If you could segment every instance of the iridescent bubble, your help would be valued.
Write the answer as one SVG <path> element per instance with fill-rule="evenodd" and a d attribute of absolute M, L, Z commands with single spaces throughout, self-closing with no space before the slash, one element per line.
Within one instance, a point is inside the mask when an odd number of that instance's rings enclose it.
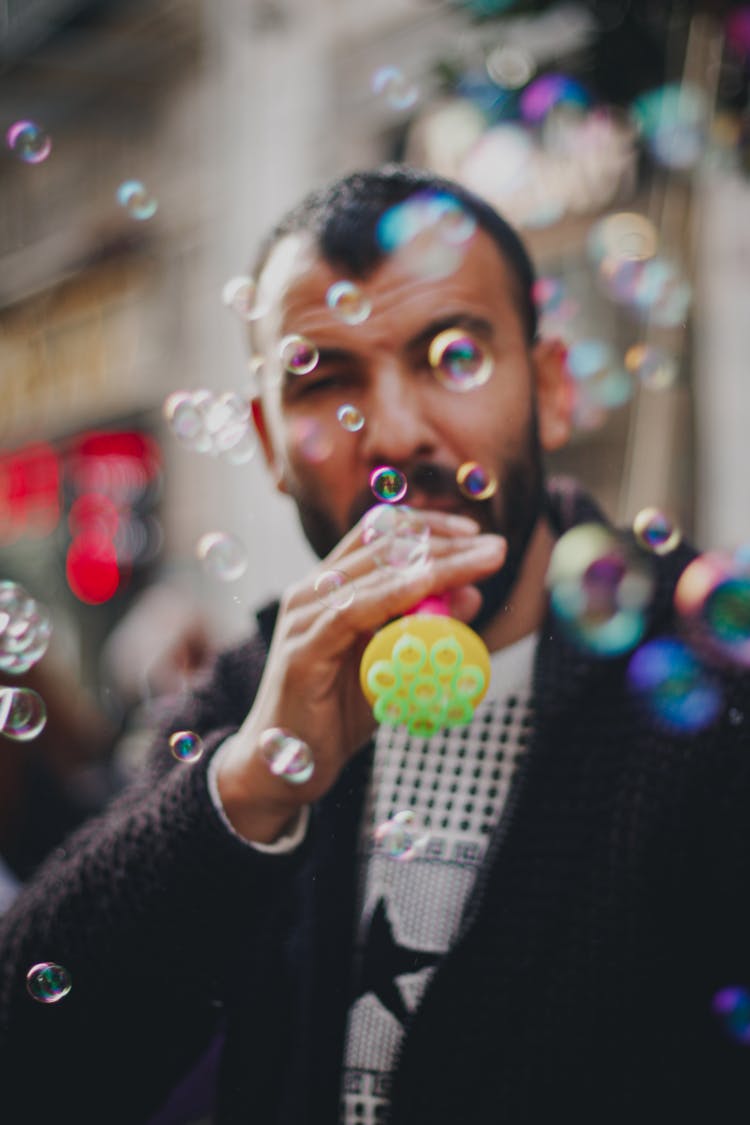
<path fill-rule="evenodd" d="M 488 73 L 493 82 L 508 89 L 517 89 L 525 85 L 533 77 L 536 67 L 534 57 L 521 48 L 513 45 L 499 45 L 492 50 L 487 57 L 485 64 Z"/>
<path fill-rule="evenodd" d="M 293 374 L 301 376 L 310 372 L 316 367 L 319 359 L 319 352 L 313 343 L 301 335 L 288 335 L 282 339 L 280 346 L 280 355 L 281 361 L 286 370 Z"/>
<path fill-rule="evenodd" d="M 420 191 L 384 212 L 377 223 L 376 236 L 379 245 L 384 253 L 397 253 L 403 267 L 421 278 L 438 279 L 451 275 L 462 262 L 466 248 L 476 231 L 476 220 L 454 197 L 444 192 Z"/>
<path fill-rule="evenodd" d="M 28 970 L 26 977 L 26 985 L 29 995 L 34 999 L 42 1003 L 49 1004 L 55 1003 L 67 996 L 71 989 L 72 983 L 69 973 L 63 966 L 52 962 L 42 962 L 34 965 Z"/>
<path fill-rule="evenodd" d="M 223 304 L 232 310 L 245 321 L 251 321 L 260 318 L 264 311 L 257 302 L 257 292 L 254 280 L 246 275 L 239 275 L 228 280 L 223 287 L 221 296 Z"/>
<path fill-rule="evenodd" d="M 681 531 L 669 517 L 656 507 L 648 507 L 638 512 L 633 521 L 633 532 L 640 545 L 658 555 L 664 555 L 675 549 L 681 541 Z"/>
<path fill-rule="evenodd" d="M 214 578 L 224 582 L 236 581 L 245 573 L 248 563 L 247 554 L 245 548 L 238 538 L 226 533 L 215 531 L 204 534 L 198 542 L 196 549 L 197 556 L 208 573 Z"/>
<path fill-rule="evenodd" d="M 311 778 L 314 772 L 314 758 L 309 746 L 290 732 L 282 728 L 268 728 L 261 734 L 259 742 L 261 752 L 271 771 L 274 775 L 292 784 L 303 784 Z"/>
<path fill-rule="evenodd" d="M 369 480 L 371 490 L 378 500 L 388 503 L 396 503 L 405 497 L 407 489 L 407 480 L 404 474 L 394 467 L 388 466 L 380 466 L 371 472 Z"/>
<path fill-rule="evenodd" d="M 52 630 L 52 623 L 48 611 L 25 591 L 23 587 L 10 581 L 0 581 L 0 670 L 14 674 L 20 674 L 27 671 L 42 658 L 47 649 Z"/>
<path fill-rule="evenodd" d="M 530 83 L 521 94 L 519 104 L 522 117 L 528 122 L 539 123 L 556 107 L 564 104 L 581 108 L 588 106 L 590 99 L 584 88 L 577 82 L 563 74 L 545 74 Z"/>
<path fill-rule="evenodd" d="M 357 407 L 351 404 L 343 404 L 337 408 L 337 418 L 342 427 L 349 432 L 357 432 L 363 428 L 365 421 L 364 417 Z"/>
<path fill-rule="evenodd" d="M 338 611 L 346 608 L 353 603 L 355 592 L 355 586 L 351 579 L 343 570 L 327 570 L 317 577 L 314 586 L 318 598 L 325 607 Z"/>
<path fill-rule="evenodd" d="M 192 763 L 200 759 L 204 751 L 204 745 L 202 739 L 196 732 L 182 730 L 173 733 L 169 739 L 169 744 L 172 755 L 180 762 Z"/>
<path fill-rule="evenodd" d="M 717 551 L 706 553 L 693 560 L 682 572 L 675 588 L 674 603 L 688 640 L 706 660 L 750 668 L 750 568 L 735 555 Z"/>
<path fill-rule="evenodd" d="M 493 371 L 493 362 L 491 354 L 469 334 L 460 329 L 455 328 L 442 331 L 431 341 L 428 352 L 428 359 L 434 374 L 442 384 L 452 391 L 467 392 L 483 385 L 488 381 Z"/>
<path fill-rule="evenodd" d="M 497 491 L 497 480 L 494 475 L 477 462 L 471 462 L 463 463 L 457 471 L 456 478 L 459 487 L 464 495 L 473 500 L 482 501 L 491 497 Z"/>
<path fill-rule="evenodd" d="M 400 111 L 412 108 L 417 102 L 419 95 L 418 85 L 407 78 L 399 68 L 391 65 L 387 65 L 379 68 L 374 74 L 372 80 L 372 90 L 375 95 L 383 97 L 392 109 Z"/>
<path fill-rule="evenodd" d="M 376 543 L 374 558 L 378 565 L 403 568 L 421 565 L 426 560 L 429 551 L 430 529 L 418 512 L 403 504 L 377 504 L 366 513 L 362 522 L 362 540 L 364 544 Z"/>
<path fill-rule="evenodd" d="M 646 217 L 634 212 L 620 212 L 605 217 L 593 225 L 588 234 L 587 247 L 589 255 L 595 263 L 600 264 L 606 260 L 633 262 L 644 261 L 656 255 L 659 240 L 656 228 Z"/>
<path fill-rule="evenodd" d="M 117 202 L 124 208 L 133 219 L 140 221 L 151 219 L 158 209 L 158 203 L 141 181 L 137 180 L 127 180 L 118 187 L 116 193 Z"/>
<path fill-rule="evenodd" d="M 327 305 L 342 322 L 353 326 L 363 323 L 370 315 L 372 307 L 370 300 L 356 285 L 351 282 L 343 280 L 335 283 L 328 289 L 326 296 Z"/>
<path fill-rule="evenodd" d="M 712 1002 L 712 1009 L 715 1015 L 719 1018 L 726 1033 L 734 1040 L 743 1045 L 750 1045 L 750 993 L 747 989 L 740 987 L 728 987 L 721 990 L 714 995 Z"/>
<path fill-rule="evenodd" d="M 28 688 L 0 688 L 0 734 L 14 741 L 30 741 L 40 733 L 46 724 L 47 714 L 45 703 L 36 691 Z"/>
<path fill-rule="evenodd" d="M 630 347 L 625 354 L 624 360 L 626 368 L 639 379 L 642 384 L 652 390 L 660 390 L 668 388 L 675 383 L 677 376 L 677 364 L 675 358 L 663 349 L 654 345 L 639 343 Z"/>
<path fill-rule="evenodd" d="M 22 160 L 27 163 L 36 164 L 45 160 L 50 154 L 52 145 L 51 138 L 41 126 L 30 120 L 20 120 L 10 126 L 6 134 L 6 141 L 10 150 Z"/>
<path fill-rule="evenodd" d="M 618 655 L 628 651 L 641 641 L 647 625 L 646 615 L 655 587 L 653 572 L 647 559 L 603 526 L 592 523 L 579 525 L 564 534 L 557 542 L 553 551 L 547 576 L 551 607 L 570 639 L 581 648 L 604 657 Z"/>
<path fill-rule="evenodd" d="M 717 718 L 722 706 L 721 695 L 696 658 L 682 642 L 669 638 L 657 638 L 639 647 L 631 658 L 628 667 L 628 677 L 631 688 L 642 698 L 654 720 L 664 727 L 679 733 L 692 733 L 705 728 Z"/>
<path fill-rule="evenodd" d="M 405 810 L 395 814 L 392 818 L 377 827 L 374 833 L 375 842 L 383 847 L 390 857 L 403 861 L 408 861 L 423 851 L 429 839 L 429 833 L 418 834 L 415 830 L 416 822 L 415 814 L 410 810 Z"/>

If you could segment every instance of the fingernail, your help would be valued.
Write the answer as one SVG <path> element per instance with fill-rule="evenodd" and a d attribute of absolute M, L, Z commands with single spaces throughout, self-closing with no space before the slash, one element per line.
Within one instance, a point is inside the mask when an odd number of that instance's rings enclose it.
<path fill-rule="evenodd" d="M 471 518 L 458 515 L 450 515 L 448 518 L 449 527 L 455 531 L 470 534 L 476 534 L 479 530 L 479 524 Z"/>

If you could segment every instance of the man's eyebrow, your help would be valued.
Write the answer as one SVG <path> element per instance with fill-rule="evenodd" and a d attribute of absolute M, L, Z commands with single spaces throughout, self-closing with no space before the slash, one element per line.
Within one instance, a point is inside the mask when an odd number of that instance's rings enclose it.
<path fill-rule="evenodd" d="M 435 337 L 444 331 L 452 328 L 456 328 L 471 334 L 475 334 L 486 339 L 492 338 L 493 332 L 493 326 L 492 322 L 483 317 L 462 312 L 442 316 L 432 321 L 409 340 L 405 350 L 412 351 L 428 345 Z"/>

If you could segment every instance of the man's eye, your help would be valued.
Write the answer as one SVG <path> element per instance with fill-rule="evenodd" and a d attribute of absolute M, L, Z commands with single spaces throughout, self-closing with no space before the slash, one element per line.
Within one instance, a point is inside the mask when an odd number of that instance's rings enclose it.
<path fill-rule="evenodd" d="M 300 379 L 299 388 L 303 393 L 316 393 L 328 390 L 334 390 L 346 385 L 348 378 L 345 374 L 332 374 L 307 380 L 304 376 Z"/>

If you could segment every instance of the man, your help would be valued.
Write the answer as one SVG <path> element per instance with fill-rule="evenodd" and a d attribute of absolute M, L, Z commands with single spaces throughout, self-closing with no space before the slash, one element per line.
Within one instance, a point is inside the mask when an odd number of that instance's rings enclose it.
<path fill-rule="evenodd" d="M 253 415 L 276 487 L 292 496 L 321 565 L 259 616 L 259 631 L 242 648 L 220 656 L 213 673 L 179 715 L 166 716 L 150 767 L 110 811 L 60 848 L 3 922 L 0 1024 L 4 1095 L 12 1121 L 46 1121 L 56 1109 L 78 1122 L 145 1122 L 222 1030 L 217 1122 L 535 1123 L 573 1114 L 580 1123 L 724 1119 L 742 1104 L 750 1076 L 746 1050 L 727 1037 L 710 1008 L 716 990 L 748 981 L 748 727 L 724 716 L 690 739 L 658 729 L 626 685 L 627 652 L 597 658 L 571 641 L 548 610 L 544 579 L 556 538 L 577 521 L 603 519 L 583 497 L 545 491 L 541 457 L 569 437 L 569 400 L 561 347 L 536 337 L 531 268 L 517 237 L 488 207 L 456 186 L 400 168 L 349 177 L 292 212 L 261 253 L 253 347 L 265 360 Z M 453 616 L 475 625 L 492 653 L 492 686 L 470 725 L 420 740 L 375 724 L 359 685 L 360 657 L 377 629 L 434 595 L 447 596 Z M 384 465 L 405 475 L 408 501 L 429 533 L 426 557 L 413 566 L 383 565 L 383 540 L 367 535 L 371 473 Z M 647 637 L 673 628 L 672 589 L 692 553 L 683 547 L 659 561 Z M 24 985 L 29 966 L 46 960 L 64 966 L 73 987 L 54 1005 L 33 1002 Z M 458 471 L 475 461 L 498 489 L 484 500 L 469 499 L 455 484 Z M 435 340 L 454 328 L 470 357 L 439 377 Z M 171 759 L 166 740 L 176 730 L 200 736 L 204 755 L 189 763 Z M 342 316 L 330 291 L 341 280 L 356 286 L 361 316 Z M 725 688 L 734 713 L 744 714 L 748 685 L 736 677 Z M 393 838 L 413 814 L 424 839 L 405 849 Z M 342 404 L 365 423 L 349 433 L 335 422 Z M 332 571 L 345 595 L 334 603 L 320 595 Z"/>

